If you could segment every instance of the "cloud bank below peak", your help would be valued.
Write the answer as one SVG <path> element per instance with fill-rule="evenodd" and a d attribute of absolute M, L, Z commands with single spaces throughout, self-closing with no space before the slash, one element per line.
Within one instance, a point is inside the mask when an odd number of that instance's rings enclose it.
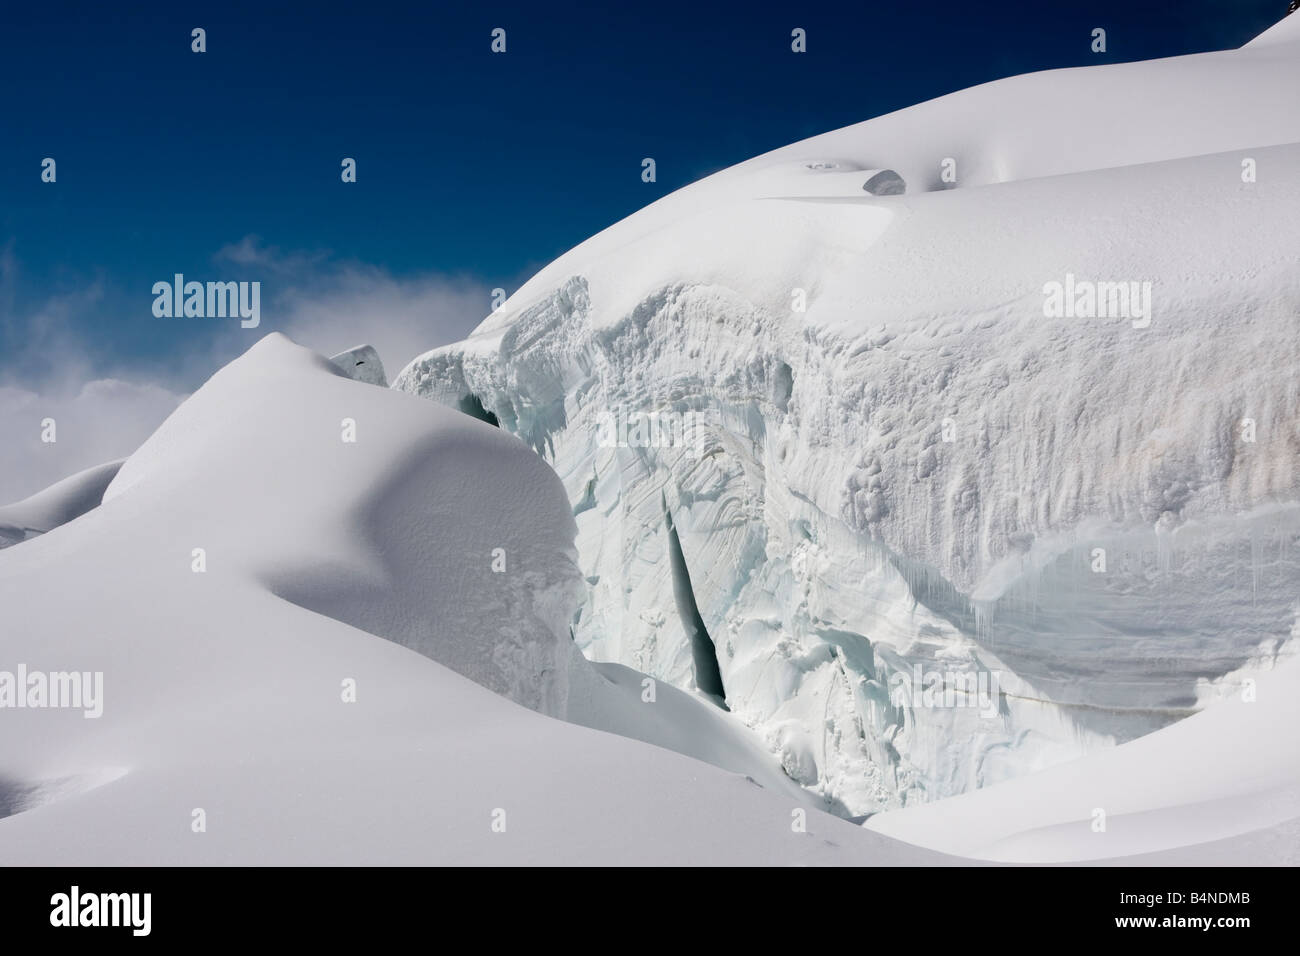
<path fill-rule="evenodd" d="M 479 279 L 431 272 L 401 277 L 380 266 L 341 258 L 328 251 L 284 250 L 250 235 L 219 249 L 212 259 L 221 279 L 244 278 L 263 283 L 262 321 L 258 329 L 198 324 L 175 351 L 164 354 L 111 353 L 92 345 L 87 330 L 129 310 L 132 300 L 102 274 L 34 303 L 18 304 L 19 265 L 12 242 L 0 249 L 0 325 L 10 346 L 10 360 L 0 371 L 0 446 L 6 447 L 6 467 L 0 471 L 0 505 L 19 500 L 85 468 L 130 455 L 196 387 L 267 334 L 278 331 L 327 357 L 364 343 L 374 346 L 386 367 L 396 370 L 429 348 L 465 337 L 491 309 L 491 288 Z M 47 419 L 54 421 L 56 441 L 48 441 Z M 224 320 L 190 319 L 197 324 Z"/>

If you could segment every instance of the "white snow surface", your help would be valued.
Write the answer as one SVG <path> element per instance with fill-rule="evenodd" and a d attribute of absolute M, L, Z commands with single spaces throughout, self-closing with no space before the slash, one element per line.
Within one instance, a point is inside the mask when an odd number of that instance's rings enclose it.
<path fill-rule="evenodd" d="M 1207 709 L 1294 655 L 1300 579 L 1300 109 L 1300 38 L 1292 17 L 1241 50 L 1028 75 L 984 85 L 768 153 L 674 193 L 595 236 L 537 273 L 466 340 L 412 361 L 393 386 L 458 408 L 480 404 L 556 468 L 573 509 L 585 596 L 573 633 L 585 653 L 689 688 L 694 681 L 689 622 L 677 610 L 665 505 L 676 528 L 699 614 L 716 648 L 728 704 L 798 780 L 844 816 L 910 807 L 993 786 L 1083 757 L 1130 753 L 1120 745 Z M 1150 283 L 1150 314 L 1091 318 L 1046 317 L 1049 283 Z M 996 684 L 996 713 L 930 703 L 909 683 L 917 668 L 949 684 L 981 676 Z M 863 180 L 885 168 L 907 181 L 904 196 L 864 195 Z M 1168 847 L 1201 842 L 1190 824 L 1165 841 Z M 951 846 L 906 835 L 957 852 L 984 847 L 1002 835 Z M 1269 742 L 1294 747 L 1273 733 L 1249 741 L 1267 760 Z"/>
<path fill-rule="evenodd" d="M 1102 860 L 1144 862 L 1148 853 L 1164 864 L 1222 862 L 1293 866 L 1300 862 L 1300 752 L 1292 736 L 1300 720 L 1300 661 L 1293 660 L 1259 679 L 1251 701 L 1234 699 L 1140 739 L 1019 780 L 934 803 L 872 817 L 865 825 L 878 832 L 972 857 L 1018 863 Z"/>
<path fill-rule="evenodd" d="M 516 439 L 462 414 L 348 379 L 327 360 L 272 334 L 190 397 L 120 469 L 98 508 L 0 553 L 0 671 L 102 673 L 102 716 L 87 718 L 79 708 L 0 708 L 0 863 L 13 864 L 938 863 L 949 858 L 878 836 L 819 811 L 736 720 L 706 701 L 662 685 L 650 704 L 641 675 L 616 666 L 593 667 L 576 652 L 567 628 L 580 596 L 570 508 L 550 467 Z M 492 550 L 505 549 L 505 571 L 492 571 Z M 564 716 L 626 735 L 617 736 L 557 719 Z M 806 833 L 792 828 L 795 812 L 806 815 Z M 343 441 L 345 422 L 355 425 L 356 442 Z M 195 810 L 203 810 L 206 830 L 194 831 Z"/>
<path fill-rule="evenodd" d="M 122 464 L 122 459 L 89 468 L 70 476 L 23 500 L 7 506 L 0 506 L 0 549 L 47 532 L 76 518 L 99 505 L 105 491 Z"/>

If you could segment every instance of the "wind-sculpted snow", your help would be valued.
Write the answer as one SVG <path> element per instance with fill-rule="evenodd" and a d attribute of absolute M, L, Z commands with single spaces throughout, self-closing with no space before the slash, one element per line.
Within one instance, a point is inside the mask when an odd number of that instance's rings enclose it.
<path fill-rule="evenodd" d="M 1295 82 L 1298 59 L 1250 47 L 1236 53 L 1037 75 L 980 88 L 771 153 L 671 195 L 580 246 L 535 276 L 465 342 L 430 352 L 403 370 L 394 387 L 493 416 L 556 467 L 573 506 L 586 599 L 573 631 L 584 652 L 687 686 L 698 684 L 689 624 L 676 610 L 669 510 L 702 622 L 716 647 L 727 705 L 755 729 L 793 777 L 851 815 L 924 802 L 1010 779 L 1148 733 L 1205 707 L 1294 652 L 1300 536 L 1300 146 L 1300 123 L 1280 92 Z M 1111 148 L 1074 149 L 1033 103 L 1051 103 L 1053 116 L 1104 114 L 1135 135 L 1095 139 Z M 909 183 L 905 196 L 865 196 L 860 178 L 888 166 Z M 974 102 L 997 104 L 971 113 L 996 122 L 980 135 L 962 112 Z M 943 159 L 958 155 L 956 189 L 937 182 Z M 1172 78 L 1200 118 L 1167 100 Z"/>
<path fill-rule="evenodd" d="M 271 334 L 191 396 L 126 463 L 79 476 L 30 500 L 22 515 L 65 515 L 67 502 L 89 503 L 83 513 L 0 556 L 0 860 L 6 864 L 457 863 L 935 863 L 947 860 L 822 815 L 741 723 L 713 704 L 616 665 L 592 665 L 578 653 L 568 630 L 581 596 L 569 503 L 551 469 L 516 438 L 461 414 L 347 378 L 328 360 Z M 53 699 L 54 674 L 93 681 L 95 701 Z M 50 692 L 31 693 L 26 675 L 39 672 Z M 78 493 L 117 473 L 103 496 Z"/>
<path fill-rule="evenodd" d="M 0 549 L 47 532 L 80 516 L 98 506 L 106 489 L 123 463 L 119 460 L 92 467 L 62 480 L 46 489 L 19 502 L 0 507 Z"/>

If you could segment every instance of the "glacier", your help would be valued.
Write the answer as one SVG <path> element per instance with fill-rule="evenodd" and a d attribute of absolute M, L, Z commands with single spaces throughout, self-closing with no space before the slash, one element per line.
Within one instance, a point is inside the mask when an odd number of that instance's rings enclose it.
<path fill-rule="evenodd" d="M 1300 18 L 1291 18 L 1237 52 L 1010 78 L 794 145 L 725 171 L 651 205 L 543 269 L 466 340 L 420 356 L 388 387 L 377 351 L 362 345 L 327 360 L 273 332 L 209 379 L 131 457 L 86 470 L 0 511 L 0 647 L 8 670 L 102 674 L 103 714 L 0 702 L 0 860 L 10 865 L 651 864 L 1297 863 L 1300 831 L 1297 519 L 1300 116 L 1292 107 Z"/>
<path fill-rule="evenodd" d="M 726 170 L 653 203 L 543 268 L 464 341 L 423 354 L 397 375 L 392 387 L 470 412 L 517 436 L 556 470 L 573 509 L 582 586 L 570 627 L 585 656 L 719 696 L 796 780 L 836 813 L 859 819 L 979 790 L 1135 740 L 1236 697 L 1295 654 L 1300 606 L 1300 375 L 1300 116 L 1289 99 L 1300 75 L 1300 21 L 1285 21 L 1238 51 L 1012 77 L 804 141 Z M 1151 285 L 1150 314 L 1051 315 L 1048 289 L 1077 283 Z M 996 708 L 964 706 L 974 686 L 996 687 Z M 714 648 L 718 677 L 701 676 L 701 636 Z M 883 169 L 891 188 L 867 189 Z"/>

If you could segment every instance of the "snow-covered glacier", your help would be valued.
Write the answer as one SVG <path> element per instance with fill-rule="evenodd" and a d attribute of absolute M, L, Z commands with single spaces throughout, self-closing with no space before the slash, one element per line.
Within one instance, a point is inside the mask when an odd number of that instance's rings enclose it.
<path fill-rule="evenodd" d="M 1130 740 L 1250 690 L 1253 679 L 1295 653 L 1300 592 L 1300 117 L 1292 99 L 1300 76 L 1300 19 L 1291 18 L 1238 51 L 1022 76 L 985 85 L 777 150 L 671 194 L 579 246 L 534 276 L 465 341 L 421 355 L 398 375 L 393 387 L 460 408 L 516 434 L 556 469 L 572 505 L 584 591 L 572 610 L 573 638 L 591 660 L 624 664 L 677 685 L 712 690 L 777 755 L 788 774 L 846 817 L 866 815 L 976 790 Z M 890 190 L 864 188 L 888 171 Z"/>

